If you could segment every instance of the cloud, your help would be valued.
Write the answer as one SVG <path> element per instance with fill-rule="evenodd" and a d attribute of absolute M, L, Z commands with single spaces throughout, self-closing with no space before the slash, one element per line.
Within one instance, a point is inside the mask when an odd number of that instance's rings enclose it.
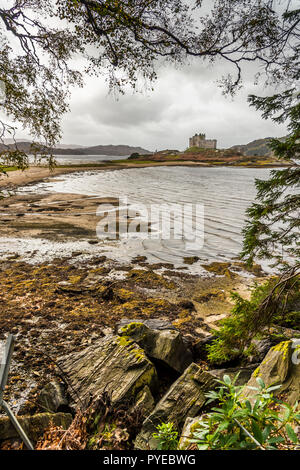
<path fill-rule="evenodd" d="M 71 102 L 71 111 L 63 118 L 64 143 L 75 143 L 85 145 L 108 144 L 120 144 L 139 145 L 149 149 L 175 148 L 184 149 L 188 143 L 188 137 L 197 132 L 205 132 L 208 138 L 216 138 L 220 148 L 243 143 L 268 136 L 282 136 L 287 132 L 284 125 L 279 126 L 270 121 L 263 120 L 257 111 L 249 107 L 246 96 L 250 93 L 263 94 L 267 92 L 261 87 L 253 87 L 253 73 L 258 70 L 252 66 L 246 70 L 244 87 L 233 100 L 223 95 L 216 82 L 229 70 L 222 64 L 212 67 L 204 63 L 195 62 L 180 69 L 170 66 L 160 68 L 158 80 L 154 84 L 154 90 L 141 93 L 129 92 L 123 96 L 116 97 L 108 92 L 107 85 L 104 79 L 87 77 L 84 88 L 73 92 Z"/>
<path fill-rule="evenodd" d="M 62 143 L 67 144 L 92 145 L 103 144 L 125 144 L 143 147 L 150 150 L 167 148 L 184 150 L 188 144 L 188 138 L 196 132 L 205 132 L 208 138 L 217 138 L 219 148 L 226 148 L 233 145 L 247 143 L 255 139 L 271 136 L 282 136 L 286 134 L 286 126 L 276 124 L 269 120 L 263 120 L 259 112 L 249 107 L 246 96 L 250 93 L 261 95 L 273 93 L 275 91 L 265 89 L 261 86 L 257 87 L 253 86 L 253 77 L 258 68 L 252 64 L 245 71 L 243 89 L 232 99 L 223 95 L 216 81 L 230 70 L 226 64 L 219 63 L 214 67 L 195 59 L 191 64 L 179 68 L 169 65 L 159 69 L 158 79 L 153 85 L 154 91 L 144 90 L 140 93 L 134 93 L 130 90 L 125 94 L 117 97 L 113 94 L 109 94 L 107 84 L 103 77 L 85 77 L 85 86 L 81 89 L 72 89 L 70 111 L 62 119 L 63 138 Z M 29 138 L 28 134 L 21 130 L 17 133 L 19 138 Z"/>

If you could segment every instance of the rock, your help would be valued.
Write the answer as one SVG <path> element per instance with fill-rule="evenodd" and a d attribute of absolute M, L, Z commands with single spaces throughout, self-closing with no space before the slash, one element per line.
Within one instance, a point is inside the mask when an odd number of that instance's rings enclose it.
<path fill-rule="evenodd" d="M 44 410 L 52 412 L 62 411 L 66 410 L 68 405 L 68 401 L 66 395 L 66 387 L 61 383 L 55 381 L 51 381 L 43 388 L 39 395 L 37 402 Z"/>
<path fill-rule="evenodd" d="M 202 417 L 198 416 L 193 418 L 189 417 L 187 418 L 185 422 L 182 430 L 180 439 L 179 441 L 178 450 L 188 450 L 190 445 L 191 445 L 190 440 L 192 437 L 194 431 L 197 427 L 198 424 Z"/>
<path fill-rule="evenodd" d="M 266 355 L 269 350 L 270 350 L 272 346 L 272 341 L 268 338 L 263 338 L 265 339 L 257 340 L 252 340 L 251 344 L 254 348 L 254 352 L 249 358 L 249 362 L 253 364 L 253 363 L 257 363 L 262 361 Z"/>
<path fill-rule="evenodd" d="M 280 394 L 284 393 L 284 401 L 286 401 L 292 405 L 300 399 L 300 355 L 299 340 L 295 342 L 291 340 L 289 341 L 282 342 L 271 348 L 270 350 L 258 368 L 253 373 L 246 387 L 252 386 L 257 387 L 257 378 L 260 377 L 264 382 L 267 387 L 274 385 L 282 385 L 280 389 L 275 392 L 276 394 Z M 255 392 L 253 390 L 245 388 L 244 396 L 252 397 Z"/>
<path fill-rule="evenodd" d="M 135 448 L 142 450 L 153 450 L 157 448 L 157 441 L 151 436 L 155 431 L 158 424 L 170 422 L 174 422 L 179 431 L 184 423 L 187 417 L 194 417 L 198 415 L 206 400 L 205 393 L 215 388 L 216 385 L 215 378 L 211 373 L 201 370 L 199 366 L 194 363 L 192 363 L 173 385 L 158 403 L 152 413 L 146 419 L 143 423 L 141 431 L 138 435 L 135 442 Z"/>
<path fill-rule="evenodd" d="M 190 312 L 195 311 L 196 311 L 196 309 L 193 302 L 188 300 L 181 300 L 177 305 L 183 309 L 190 311 Z"/>
<path fill-rule="evenodd" d="M 75 285 L 68 281 L 62 281 L 57 284 L 56 292 L 59 293 L 66 293 L 70 295 L 76 295 L 81 294 L 86 291 L 88 289 L 80 284 L 78 285 L 75 284 Z"/>
<path fill-rule="evenodd" d="M 186 264 L 190 264 L 190 265 L 195 263 L 201 259 L 197 256 L 192 256 L 190 257 L 185 257 L 183 258 L 183 262 Z"/>
<path fill-rule="evenodd" d="M 155 402 L 151 392 L 148 386 L 146 385 L 138 394 L 136 398 L 136 403 L 133 409 L 134 410 L 140 409 L 143 414 L 143 416 L 148 416 L 152 411 L 155 407 Z"/>
<path fill-rule="evenodd" d="M 275 326 L 277 327 L 270 327 L 269 332 L 273 341 L 278 338 L 281 338 L 282 341 L 291 339 L 296 338 L 300 339 L 300 330 L 293 329 L 280 326 Z"/>
<path fill-rule="evenodd" d="M 83 402 L 91 398 L 95 398 L 105 391 L 109 393 L 113 404 L 126 400 L 135 400 L 139 392 L 147 385 L 152 392 L 155 388 L 157 383 L 157 376 L 155 367 L 138 345 L 131 340 L 124 337 L 110 335 L 106 336 L 82 351 L 60 358 L 59 363 L 60 367 L 66 372 L 70 386 L 69 391 L 73 398 L 75 403 L 79 400 Z"/>
<path fill-rule="evenodd" d="M 134 263 L 138 263 L 147 261 L 147 256 L 137 255 L 139 256 L 134 257 L 131 262 Z"/>
<path fill-rule="evenodd" d="M 199 359 L 203 360 L 207 360 L 208 351 L 207 350 L 207 346 L 211 344 L 215 338 L 215 336 L 213 335 L 206 335 L 208 336 L 202 338 L 196 343 L 193 346 L 194 357 L 198 360 Z"/>
<path fill-rule="evenodd" d="M 129 324 L 130 323 L 142 323 L 148 327 L 149 328 L 155 330 L 177 330 L 170 322 L 164 320 L 156 319 L 150 319 L 146 320 L 142 319 L 132 319 L 124 318 L 117 324 L 116 329 L 116 333 L 118 333 L 122 327 Z"/>
<path fill-rule="evenodd" d="M 32 442 L 36 442 L 43 434 L 45 430 L 49 427 L 51 422 L 55 426 L 62 426 L 63 429 L 68 429 L 73 419 L 71 413 L 40 413 L 32 416 L 18 416 L 17 418 L 20 424 L 27 435 Z M 6 440 L 11 439 L 18 438 L 18 434 L 8 417 L 0 417 L 0 440 Z"/>
<path fill-rule="evenodd" d="M 192 355 L 186 344 L 184 342 L 181 333 L 175 329 L 168 329 L 158 330 L 149 328 L 145 323 L 139 322 L 131 322 L 118 329 L 119 335 L 125 338 L 129 338 L 133 340 L 142 348 L 149 357 L 160 361 L 179 373 L 182 373 L 192 361 Z"/>
<path fill-rule="evenodd" d="M 95 245 L 99 243 L 99 240 L 95 239 L 92 239 L 88 240 L 88 243 L 91 245 Z"/>
<path fill-rule="evenodd" d="M 235 385 L 240 386 L 245 385 L 249 380 L 252 374 L 259 364 L 253 364 L 253 365 L 245 367 L 238 367 L 234 368 L 220 369 L 210 370 L 209 372 L 216 376 L 218 379 L 223 380 L 223 375 L 227 375 L 233 380 L 239 372 L 239 375 L 237 381 L 236 379 Z"/>

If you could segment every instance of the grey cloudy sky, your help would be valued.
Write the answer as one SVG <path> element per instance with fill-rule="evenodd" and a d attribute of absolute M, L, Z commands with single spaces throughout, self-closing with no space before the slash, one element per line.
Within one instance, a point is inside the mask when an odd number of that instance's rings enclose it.
<path fill-rule="evenodd" d="M 64 116 L 62 124 L 63 132 L 62 144 L 94 145 L 101 144 L 124 144 L 143 147 L 150 150 L 170 148 L 183 150 L 188 146 L 188 137 L 197 132 L 204 132 L 208 138 L 217 138 L 219 148 L 225 148 L 237 144 L 244 144 L 256 139 L 271 136 L 278 137 L 286 134 L 286 127 L 261 118 L 259 112 L 249 107 L 246 96 L 250 93 L 261 95 L 270 93 L 270 90 L 253 86 L 253 72 L 257 71 L 256 66 L 247 71 L 242 90 L 233 98 L 222 96 L 222 91 L 218 86 L 217 81 L 226 72 L 223 64 L 217 64 L 213 68 L 199 60 L 188 66 L 178 69 L 170 65 L 159 68 L 158 79 L 154 84 L 154 91 L 145 91 L 133 94 L 130 90 L 124 95 L 118 97 L 108 93 L 108 87 L 104 78 L 85 77 L 85 86 L 81 89 L 72 89 L 70 112 Z M 26 133 L 21 131 L 17 134 L 19 138 L 30 138 Z"/>
<path fill-rule="evenodd" d="M 84 145 L 109 144 L 119 144 L 138 145 L 151 150 L 166 148 L 185 149 L 188 143 L 188 137 L 197 132 L 205 132 L 208 138 L 217 138 L 219 148 L 245 143 L 258 138 L 286 135 L 285 125 L 280 126 L 260 117 L 260 113 L 248 106 L 247 97 L 248 93 L 267 94 L 268 90 L 253 86 L 253 75 L 249 72 L 243 88 L 234 99 L 224 97 L 216 82 L 224 72 L 221 64 L 212 68 L 202 62 L 196 62 L 179 70 L 172 66 L 162 67 L 159 71 L 159 78 L 154 84 L 154 91 L 144 92 L 140 94 L 134 94 L 130 91 L 124 96 L 116 97 L 108 94 L 107 83 L 101 78 L 87 78 L 84 88 L 73 91 L 71 101 L 71 111 L 63 118 L 64 144 L 72 143 Z"/>

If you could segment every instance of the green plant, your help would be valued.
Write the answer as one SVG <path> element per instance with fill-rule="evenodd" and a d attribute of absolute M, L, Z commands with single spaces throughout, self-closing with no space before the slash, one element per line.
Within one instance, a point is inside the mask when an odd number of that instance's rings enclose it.
<path fill-rule="evenodd" d="M 257 378 L 258 387 L 249 387 L 256 392 L 250 400 L 243 397 L 245 387 L 235 386 L 237 376 L 232 382 L 228 375 L 224 375 L 223 381 L 219 380 L 220 385 L 217 390 L 207 393 L 208 403 L 217 402 L 219 406 L 212 408 L 211 412 L 200 419 L 193 431 L 190 442 L 197 445 L 199 450 L 260 450 L 292 449 L 298 444 L 299 440 L 294 428 L 300 421 L 300 415 L 297 411 L 298 402 L 293 407 L 275 398 L 272 392 L 280 388 L 280 384 L 266 388 L 262 378 Z"/>
<path fill-rule="evenodd" d="M 139 153 L 135 152 L 131 154 L 128 158 L 128 160 L 132 159 L 130 160 L 138 158 L 140 155 Z"/>
<path fill-rule="evenodd" d="M 178 445 L 178 433 L 175 428 L 174 423 L 170 422 L 166 423 L 162 423 L 162 424 L 157 426 L 156 428 L 158 432 L 157 433 L 153 433 L 153 437 L 158 441 L 158 450 L 176 450 Z"/>
<path fill-rule="evenodd" d="M 246 356 L 250 353 L 251 341 L 255 338 L 257 334 L 273 324 L 284 324 L 284 319 L 289 319 L 289 312 L 294 311 L 295 305 L 298 305 L 300 298 L 300 280 L 296 278 L 283 281 L 279 278 L 275 277 L 260 286 L 256 284 L 252 290 L 250 300 L 245 299 L 236 293 L 232 293 L 232 298 L 234 301 L 234 305 L 229 316 L 220 322 L 221 329 L 215 332 L 215 339 L 211 344 L 207 346 L 208 354 L 208 359 L 211 363 L 220 364 L 224 363 L 237 357 Z M 294 317 L 294 324 L 298 321 Z"/>

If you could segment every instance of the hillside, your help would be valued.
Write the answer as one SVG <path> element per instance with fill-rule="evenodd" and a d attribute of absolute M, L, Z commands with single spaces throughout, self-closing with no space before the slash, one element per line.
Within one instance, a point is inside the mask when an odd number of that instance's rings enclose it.
<path fill-rule="evenodd" d="M 136 147 L 125 145 L 99 145 L 95 146 L 88 147 L 70 148 L 65 148 L 65 146 L 62 148 L 57 147 L 51 152 L 55 155 L 96 155 L 119 156 L 127 156 L 133 153 L 147 154 L 151 154 L 151 152 L 147 150 L 140 147 Z M 31 153 L 31 142 L 27 141 L 17 142 L 18 149 L 27 153 Z M 16 148 L 15 144 L 9 144 L 8 147 L 14 150 Z M 0 144 L 0 151 L 5 149 L 7 146 Z M 45 152 L 50 150 L 45 147 Z"/>
<path fill-rule="evenodd" d="M 240 152 L 244 155 L 249 156 L 272 156 L 273 154 L 272 150 L 268 147 L 268 142 L 270 141 L 271 137 L 266 137 L 266 138 L 254 140 L 244 145 L 236 145 L 231 147 L 231 149 Z M 283 136 L 280 140 L 284 140 Z"/>

